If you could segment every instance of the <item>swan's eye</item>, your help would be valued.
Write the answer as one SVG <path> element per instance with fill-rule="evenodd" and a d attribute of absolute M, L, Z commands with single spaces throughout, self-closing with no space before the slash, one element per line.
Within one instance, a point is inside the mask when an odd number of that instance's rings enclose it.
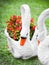
<path fill-rule="evenodd" d="M 28 33 L 25 35 L 28 36 Z"/>
<path fill-rule="evenodd" d="M 38 35 L 36 35 L 36 40 L 38 37 Z"/>
<path fill-rule="evenodd" d="M 38 35 L 35 36 L 38 37 Z"/>

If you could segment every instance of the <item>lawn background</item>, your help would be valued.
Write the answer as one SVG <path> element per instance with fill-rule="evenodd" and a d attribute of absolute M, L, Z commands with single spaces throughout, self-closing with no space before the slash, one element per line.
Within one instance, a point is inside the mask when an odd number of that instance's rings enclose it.
<path fill-rule="evenodd" d="M 23 3 L 24 5 L 24 3 L 29 5 L 31 10 L 31 17 L 33 17 L 36 24 L 37 24 L 38 17 L 42 11 L 48 8 L 49 8 L 49 0 L 0 0 L 0 65 L 42 65 L 38 59 L 37 57 L 32 58 L 28 60 L 16 59 L 11 55 L 6 47 L 7 45 L 7 40 L 5 36 L 4 37 L 4 32 L 6 25 L 6 20 L 7 20 L 11 17 L 9 16 L 16 15 L 20 15 L 20 7 Z M 46 26 L 49 33 L 49 19 L 46 20 Z"/>

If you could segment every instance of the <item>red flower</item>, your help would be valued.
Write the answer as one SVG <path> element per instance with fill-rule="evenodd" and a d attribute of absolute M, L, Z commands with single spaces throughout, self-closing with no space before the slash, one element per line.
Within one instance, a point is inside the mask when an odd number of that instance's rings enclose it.
<path fill-rule="evenodd" d="M 18 26 L 16 26 L 16 31 L 18 28 Z"/>
<path fill-rule="evenodd" d="M 8 29 L 12 31 L 13 29 L 14 28 L 10 28 Z"/>
<path fill-rule="evenodd" d="M 22 27 L 23 26 L 17 27 L 19 26 L 16 26 L 16 30 L 21 31 Z"/>
<path fill-rule="evenodd" d="M 16 19 L 18 17 L 15 15 L 13 15 L 13 19 Z"/>
<path fill-rule="evenodd" d="M 18 19 L 21 19 L 21 16 L 18 16 Z"/>
<path fill-rule="evenodd" d="M 15 27 L 17 28 L 15 29 L 19 31 L 20 30 L 19 27 Z"/>
<path fill-rule="evenodd" d="M 35 30 L 36 26 L 34 26 L 33 25 L 32 30 Z"/>
<path fill-rule="evenodd" d="M 16 35 L 14 35 L 13 38 L 16 39 Z"/>
<path fill-rule="evenodd" d="M 14 15 L 10 17 L 10 20 L 14 21 L 17 17 L 18 16 Z"/>
<path fill-rule="evenodd" d="M 8 27 L 12 25 L 10 24 L 9 22 Z"/>
<path fill-rule="evenodd" d="M 14 23 L 11 22 L 8 24 L 12 25 Z"/>
<path fill-rule="evenodd" d="M 19 23 L 19 20 L 17 18 L 16 23 L 20 24 Z"/>
<path fill-rule="evenodd" d="M 22 26 L 20 26 L 19 28 L 20 32 L 22 30 Z"/>
<path fill-rule="evenodd" d="M 22 21 L 21 21 L 19 23 L 22 27 Z"/>
<path fill-rule="evenodd" d="M 34 22 L 34 19 L 32 17 L 30 22 Z"/>

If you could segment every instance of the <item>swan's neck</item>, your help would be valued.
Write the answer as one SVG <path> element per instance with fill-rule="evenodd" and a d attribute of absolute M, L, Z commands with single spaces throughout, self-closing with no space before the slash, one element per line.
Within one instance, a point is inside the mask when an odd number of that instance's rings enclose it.
<path fill-rule="evenodd" d="M 29 34 L 30 30 L 30 17 L 31 19 L 30 13 L 30 9 L 28 5 L 24 4 L 23 6 L 22 4 L 21 10 L 22 22 L 22 27 L 21 36 L 25 37 L 23 36 L 26 36 L 26 34 Z M 24 35 L 22 35 L 22 34 L 23 34 Z M 29 35 L 28 36 L 29 38 Z"/>
<path fill-rule="evenodd" d="M 46 9 L 46 10 L 42 12 L 38 19 L 38 28 L 40 32 L 45 31 L 45 32 L 47 35 L 46 31 L 47 32 L 45 24 L 45 20 L 49 17 L 49 9 Z"/>

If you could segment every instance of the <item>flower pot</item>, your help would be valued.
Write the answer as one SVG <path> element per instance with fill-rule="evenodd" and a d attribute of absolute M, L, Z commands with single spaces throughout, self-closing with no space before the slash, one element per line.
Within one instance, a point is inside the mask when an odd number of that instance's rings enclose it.
<path fill-rule="evenodd" d="M 37 52 L 35 51 L 38 51 L 33 48 L 31 48 L 35 46 L 31 46 L 31 42 L 30 44 L 28 39 L 27 39 L 24 46 L 20 46 L 20 40 L 18 41 L 16 41 L 10 37 L 7 31 L 7 29 L 5 29 L 5 36 L 7 37 L 8 47 L 9 45 L 9 50 L 15 58 L 18 58 L 27 59 L 37 55 Z M 34 44 L 32 44 L 32 45 L 33 45 Z"/>

